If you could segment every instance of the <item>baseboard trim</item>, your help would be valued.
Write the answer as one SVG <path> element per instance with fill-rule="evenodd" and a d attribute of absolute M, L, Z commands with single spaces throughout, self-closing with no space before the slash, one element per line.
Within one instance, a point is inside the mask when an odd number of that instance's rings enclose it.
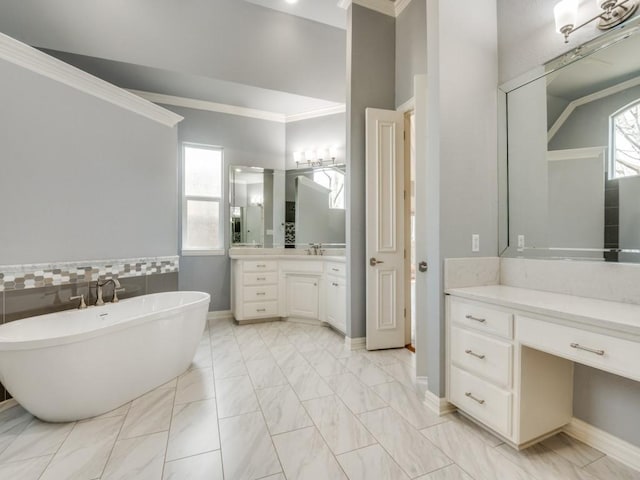
<path fill-rule="evenodd" d="M 640 470 L 640 447 L 631 444 L 615 436 L 574 417 L 562 430 L 568 435 L 587 444 L 592 447 L 599 450 L 607 455 L 636 470 Z"/>
<path fill-rule="evenodd" d="M 207 317 L 208 320 L 216 320 L 233 318 L 233 314 L 232 314 L 231 310 L 226 310 L 222 311 L 216 311 L 208 312 Z"/>
<path fill-rule="evenodd" d="M 0 402 L 0 412 L 2 412 L 8 409 L 18 405 L 18 402 L 14 399 L 13 398 Z"/>
<path fill-rule="evenodd" d="M 345 345 L 347 349 L 351 350 L 355 350 L 364 349 L 366 346 L 366 338 L 364 337 L 350 338 L 352 337 L 345 336 Z"/>
<path fill-rule="evenodd" d="M 448 402 L 445 398 L 441 398 L 436 395 L 427 389 L 424 395 L 424 404 L 429 408 L 435 413 L 440 416 L 456 411 L 457 409 L 454 405 Z"/>

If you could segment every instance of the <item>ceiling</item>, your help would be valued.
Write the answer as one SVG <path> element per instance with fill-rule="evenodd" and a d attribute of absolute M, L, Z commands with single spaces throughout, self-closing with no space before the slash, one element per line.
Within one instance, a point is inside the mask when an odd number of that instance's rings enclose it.
<path fill-rule="evenodd" d="M 337 28 L 346 29 L 346 10 L 338 6 L 338 0 L 299 0 L 294 4 L 290 4 L 283 0 L 244 0 L 247 2 L 296 16 L 333 26 Z"/>

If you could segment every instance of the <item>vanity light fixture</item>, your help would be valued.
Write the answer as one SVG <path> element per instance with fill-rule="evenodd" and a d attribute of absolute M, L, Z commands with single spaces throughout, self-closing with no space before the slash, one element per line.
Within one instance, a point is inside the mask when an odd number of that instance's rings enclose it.
<path fill-rule="evenodd" d="M 630 17 L 637 10 L 638 4 L 638 0 L 595 0 L 598 8 L 603 12 L 576 26 L 578 13 L 579 0 L 563 0 L 554 6 L 554 14 L 557 32 L 563 34 L 565 43 L 568 43 L 568 39 L 570 34 L 588 24 L 594 21 L 599 20 L 597 27 L 602 30 L 608 30 L 620 24 Z"/>
<path fill-rule="evenodd" d="M 315 167 L 322 166 L 326 164 L 335 164 L 338 155 L 338 151 L 336 147 L 325 148 L 325 147 L 314 149 L 307 149 L 303 151 L 297 151 L 293 152 L 293 157 L 297 168 L 304 167 Z"/>

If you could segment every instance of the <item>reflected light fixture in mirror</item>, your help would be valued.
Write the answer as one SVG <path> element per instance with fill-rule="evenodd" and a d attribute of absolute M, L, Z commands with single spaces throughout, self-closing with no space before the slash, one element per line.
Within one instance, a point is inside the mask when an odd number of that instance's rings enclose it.
<path fill-rule="evenodd" d="M 638 6 L 638 0 L 595 0 L 600 13 L 577 26 L 578 8 L 579 4 L 578 0 L 563 0 L 554 6 L 554 14 L 556 27 L 556 31 L 564 36 L 565 43 L 568 43 L 570 34 L 594 21 L 599 20 L 597 25 L 599 29 L 604 30 L 610 29 L 620 24 L 630 17 L 636 10 Z"/>
<path fill-rule="evenodd" d="M 305 149 L 302 152 L 298 151 L 293 152 L 293 157 L 297 168 L 304 167 L 317 167 L 329 164 L 336 164 L 336 160 L 338 155 L 338 151 L 337 147 L 333 146 L 328 148 L 326 147 Z"/>

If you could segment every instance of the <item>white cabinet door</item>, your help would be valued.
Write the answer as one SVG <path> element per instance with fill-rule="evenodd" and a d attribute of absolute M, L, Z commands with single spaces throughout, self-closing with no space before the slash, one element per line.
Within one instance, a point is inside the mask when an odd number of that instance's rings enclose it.
<path fill-rule="evenodd" d="M 326 298 L 326 321 L 342 332 L 345 332 L 346 326 L 346 284 L 344 279 L 329 276 L 327 277 Z"/>
<path fill-rule="evenodd" d="M 317 319 L 319 315 L 319 278 L 311 276 L 288 275 L 286 281 L 287 309 L 287 315 L 291 317 L 300 317 Z"/>

